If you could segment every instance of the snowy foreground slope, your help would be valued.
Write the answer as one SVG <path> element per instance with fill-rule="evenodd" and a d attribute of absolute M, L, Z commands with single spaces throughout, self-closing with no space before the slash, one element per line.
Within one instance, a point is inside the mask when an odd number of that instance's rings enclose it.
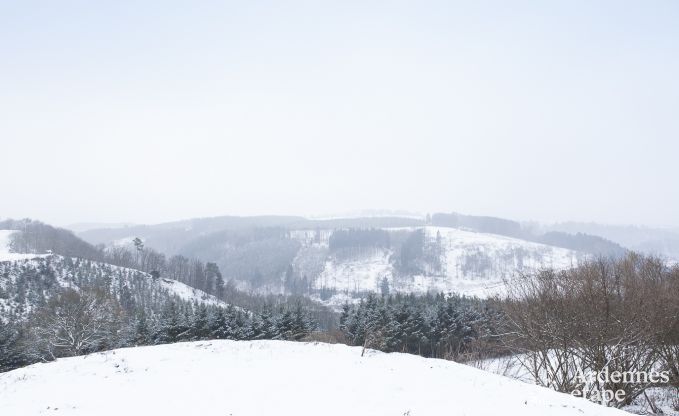
<path fill-rule="evenodd" d="M 563 394 L 451 362 L 403 354 L 387 354 L 368 350 L 361 358 L 361 348 L 341 345 L 298 343 L 279 341 L 208 341 L 123 349 L 29 366 L 0 375 L 0 416 L 56 415 L 218 415 L 411 415 L 611 415 L 624 413 Z"/>

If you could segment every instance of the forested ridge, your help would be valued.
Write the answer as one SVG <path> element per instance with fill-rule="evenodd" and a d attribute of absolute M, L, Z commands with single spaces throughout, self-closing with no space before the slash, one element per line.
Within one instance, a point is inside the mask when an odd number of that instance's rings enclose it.
<path fill-rule="evenodd" d="M 78 355 L 114 348 L 207 339 L 275 339 L 300 340 L 318 328 L 318 323 L 302 300 L 263 298 L 249 299 L 258 301 L 258 313 L 224 303 L 206 302 L 209 298 L 188 300 L 161 285 L 162 278 L 138 271 L 87 260 L 51 256 L 46 258 L 0 263 L 0 372 L 39 361 L 48 361 L 59 357 Z"/>

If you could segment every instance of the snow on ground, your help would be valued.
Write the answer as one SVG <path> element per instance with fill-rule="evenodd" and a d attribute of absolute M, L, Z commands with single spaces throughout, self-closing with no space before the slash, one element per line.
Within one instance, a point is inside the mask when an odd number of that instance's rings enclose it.
<path fill-rule="evenodd" d="M 315 285 L 316 288 L 328 287 L 340 290 L 347 290 L 352 292 L 367 291 L 379 291 L 379 282 L 384 276 L 391 278 L 393 274 L 393 268 L 390 262 L 391 251 L 384 249 L 376 249 L 374 253 L 366 255 L 361 257 L 346 259 L 339 261 L 333 258 L 327 260 L 324 269 L 316 280 Z"/>
<path fill-rule="evenodd" d="M 505 286 L 504 279 L 510 279 L 518 273 L 534 271 L 545 268 L 564 269 L 577 266 L 578 254 L 571 250 L 546 245 L 494 234 L 482 233 L 444 227 L 425 227 L 426 238 L 432 241 L 440 238 L 444 253 L 441 260 L 443 273 L 439 275 L 422 275 L 414 276 L 412 282 L 394 286 L 396 290 L 419 292 L 433 291 L 438 292 L 454 292 L 472 296 L 487 297 L 504 293 Z"/>
<path fill-rule="evenodd" d="M 299 343 L 280 341 L 206 341 L 124 349 L 37 364 L 0 375 L 0 415 L 7 416 L 57 415 L 107 416 L 130 415 L 230 415 L 237 416 L 260 415 L 328 416 L 365 415 L 375 416 L 480 415 L 564 416 L 569 415 L 624 415 L 621 411 L 596 405 L 585 400 L 527 384 L 452 362 L 396 353 L 388 354 L 368 350 L 361 358 L 361 348 L 342 345 Z"/>
<path fill-rule="evenodd" d="M 198 289 L 196 289 L 176 280 L 161 278 L 160 281 L 160 285 L 174 295 L 184 300 L 218 306 L 226 307 L 228 304 L 214 296 Z"/>
<path fill-rule="evenodd" d="M 155 282 L 166 290 L 172 295 L 176 296 L 183 300 L 225 307 L 229 304 L 201 290 L 194 288 L 176 280 L 161 277 Z M 137 270 L 113 265 L 107 263 L 91 262 L 96 267 L 106 267 L 118 272 L 117 275 L 124 279 L 132 279 L 134 274 L 141 274 L 148 280 L 153 281 L 152 275 Z M 62 256 L 52 256 L 59 259 Z M 113 283 L 117 282 L 115 277 Z"/>
<path fill-rule="evenodd" d="M 24 253 L 18 253 L 10 252 L 10 241 L 11 235 L 19 231 L 13 230 L 0 230 L 0 261 L 10 261 L 28 259 L 36 258 L 40 257 L 44 257 L 47 255 Z"/>
<path fill-rule="evenodd" d="M 362 297 L 357 295 L 357 294 L 345 292 L 339 292 L 326 299 L 323 298 L 319 295 L 315 294 L 310 296 L 311 299 L 327 307 L 336 312 L 341 312 L 345 304 L 357 304 L 361 301 Z"/>
<path fill-rule="evenodd" d="M 419 275 L 413 277 L 411 282 L 408 282 L 404 285 L 398 285 L 393 288 L 397 291 L 422 293 L 431 292 L 455 293 L 482 298 L 488 298 L 497 295 L 501 295 L 505 293 L 505 284 L 503 280 L 494 278 L 486 279 L 470 279 L 445 276 L 441 277 L 437 276 L 425 276 Z"/>
<path fill-rule="evenodd" d="M 647 389 L 646 396 L 642 395 L 634 399 L 632 403 L 622 408 L 627 412 L 635 414 L 654 414 L 648 401 L 651 400 L 655 406 L 659 407 L 665 416 L 679 416 L 679 398 L 677 389 L 670 386 L 661 386 Z M 537 383 L 535 377 L 521 362 L 523 358 L 519 355 L 510 355 L 507 356 L 468 362 L 466 364 L 485 371 L 500 375 L 533 385 Z"/>
<path fill-rule="evenodd" d="M 504 279 L 510 279 L 518 273 L 535 271 L 544 268 L 565 269 L 577 265 L 580 255 L 574 251 L 499 235 L 475 232 L 452 228 L 423 226 L 428 241 L 432 242 L 440 240 L 443 252 L 440 259 L 442 269 L 438 272 L 395 279 L 395 271 L 391 260 L 392 250 L 376 249 L 373 253 L 349 259 L 336 259 L 331 257 L 326 261 L 324 269 L 314 283 L 315 288 L 333 288 L 344 292 L 379 291 L 381 279 L 388 277 L 391 292 L 423 293 L 430 292 L 451 292 L 480 297 L 487 297 L 504 293 Z M 390 228 L 391 231 L 412 231 L 418 228 Z"/>
<path fill-rule="evenodd" d="M 151 275 L 137 270 L 99 262 L 70 258 L 72 262 L 83 261 L 87 262 L 86 272 L 98 274 L 104 269 L 111 272 L 112 285 L 117 285 L 119 280 L 131 282 L 135 278 L 141 277 L 147 279 L 151 284 L 159 286 L 170 294 L 183 300 L 217 306 L 228 307 L 227 303 L 201 290 L 194 288 L 176 280 L 161 277 L 161 278 L 154 280 Z M 68 259 L 59 255 L 52 255 L 47 258 L 38 258 L 13 260 L 26 268 L 31 268 L 37 271 L 46 268 L 50 268 L 54 274 L 59 285 L 64 288 L 77 288 L 75 277 L 71 272 L 71 268 L 62 266 Z M 0 310 L 7 309 L 14 309 L 17 305 L 12 301 L 0 299 Z M 8 279 L 4 280 L 0 277 L 0 290 L 5 285 L 14 280 L 14 276 L 8 275 Z M 27 313 L 31 308 L 24 308 Z"/>
<path fill-rule="evenodd" d="M 494 234 L 475 232 L 452 228 L 442 227 L 425 227 L 427 237 L 433 240 L 440 234 L 444 247 L 444 266 L 448 276 L 456 276 L 487 278 L 489 273 L 495 275 L 510 276 L 521 270 L 534 270 L 542 268 L 549 268 L 562 269 L 572 267 L 577 264 L 577 253 L 571 250 Z M 469 255 L 490 259 L 487 271 L 474 269 L 473 265 L 469 265 L 470 270 L 463 270 Z"/>
<path fill-rule="evenodd" d="M 161 278 L 159 284 L 165 289 L 184 300 L 193 301 L 213 305 L 226 306 L 226 303 L 213 296 L 175 280 Z M 12 230 L 0 230 L 0 261 L 16 261 L 45 258 L 51 256 L 53 261 L 62 261 L 63 257 L 55 255 L 41 254 L 14 253 L 10 251 L 10 241 L 11 235 L 20 231 Z M 123 275 L 129 277 L 138 271 L 101 263 L 91 262 L 96 265 L 104 266 L 119 271 Z M 64 276 L 57 275 L 57 279 L 62 287 L 72 287 L 71 282 Z M 132 236 L 128 239 L 121 239 L 119 244 L 131 244 Z M 37 268 L 38 264 L 29 262 L 25 264 Z M 150 279 L 150 275 L 144 274 Z"/>
<path fill-rule="evenodd" d="M 126 237 L 113 240 L 111 244 L 114 247 L 131 248 L 135 247 L 134 246 L 133 240 L 137 237 L 133 236 L 130 236 Z M 145 242 L 145 239 L 140 238 L 141 242 Z"/>

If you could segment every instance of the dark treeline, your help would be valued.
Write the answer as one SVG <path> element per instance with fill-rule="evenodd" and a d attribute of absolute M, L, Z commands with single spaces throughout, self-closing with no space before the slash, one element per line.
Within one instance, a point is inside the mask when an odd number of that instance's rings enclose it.
<path fill-rule="evenodd" d="M 435 238 L 429 238 L 423 229 L 414 229 L 416 230 L 398 231 L 392 232 L 392 248 L 394 252 L 393 263 L 396 271 L 399 276 L 410 276 L 416 274 L 441 275 L 445 273 L 442 262 L 444 251 L 440 232 L 437 233 Z"/>
<path fill-rule="evenodd" d="M 426 236 L 424 230 L 420 229 L 415 231 L 406 233 L 406 236 L 403 240 L 396 255 L 396 269 L 402 274 L 407 275 L 421 272 L 421 264 L 420 260 L 424 257 Z"/>
<path fill-rule="evenodd" d="M 457 360 L 473 359 L 481 352 L 490 357 L 492 350 L 499 353 L 499 346 L 493 325 L 497 320 L 497 313 L 488 302 L 478 299 L 440 294 L 419 296 L 417 295 L 396 295 L 379 297 L 371 294 L 357 305 L 345 305 L 340 317 L 340 329 L 350 345 L 360 345 L 388 352 L 401 352 L 417 354 L 422 356 Z"/>
<path fill-rule="evenodd" d="M 334 231 L 329 239 L 329 250 L 334 251 L 350 248 L 390 248 L 390 237 L 388 231 L 377 229 L 353 229 L 342 229 Z"/>
<path fill-rule="evenodd" d="M 377 249 L 391 249 L 394 254 L 391 258 L 392 263 L 400 276 L 419 274 L 426 274 L 439 275 L 443 273 L 441 258 L 444 253 L 440 233 L 437 233 L 436 238 L 431 238 L 427 236 L 423 228 L 409 230 L 388 231 L 379 229 L 349 229 L 333 231 L 329 239 L 329 249 L 332 254 L 337 257 L 345 256 L 349 257 L 364 254 L 371 254 Z"/>
<path fill-rule="evenodd" d="M 594 236 L 582 233 L 570 234 L 562 232 L 552 231 L 535 238 L 536 242 L 588 253 L 594 253 L 606 257 L 620 258 L 625 256 L 627 250 L 615 243 L 598 236 Z"/>
<path fill-rule="evenodd" d="M 370 228 L 349 228 L 347 229 L 340 229 L 332 231 L 328 239 L 328 254 L 340 261 L 374 255 L 381 253 L 392 247 L 392 243 L 390 233 L 386 230 Z"/>

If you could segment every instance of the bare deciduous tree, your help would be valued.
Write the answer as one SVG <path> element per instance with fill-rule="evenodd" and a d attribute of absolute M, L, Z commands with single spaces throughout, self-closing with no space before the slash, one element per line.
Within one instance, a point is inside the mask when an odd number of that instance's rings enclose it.
<path fill-rule="evenodd" d="M 586 372 L 609 373 L 649 373 L 661 366 L 679 376 L 677 329 L 679 325 L 679 303 L 677 295 L 677 269 L 670 269 L 659 259 L 632 254 L 620 260 L 600 259 L 588 262 L 576 268 L 560 272 L 549 270 L 518 278 L 511 282 L 509 297 L 503 304 L 507 322 L 504 340 L 517 353 L 521 363 L 537 383 L 566 393 L 575 389 L 625 391 L 625 401 L 615 405 L 626 405 L 656 383 L 648 380 L 594 381 L 585 385 L 577 376 Z"/>
<path fill-rule="evenodd" d="M 111 323 L 111 314 L 114 308 L 107 299 L 94 291 L 85 291 L 79 292 L 72 289 L 66 289 L 51 299 L 35 316 L 33 331 L 37 338 L 45 344 L 48 352 L 52 358 L 65 355 L 78 356 L 93 350 L 105 339 Z"/>

